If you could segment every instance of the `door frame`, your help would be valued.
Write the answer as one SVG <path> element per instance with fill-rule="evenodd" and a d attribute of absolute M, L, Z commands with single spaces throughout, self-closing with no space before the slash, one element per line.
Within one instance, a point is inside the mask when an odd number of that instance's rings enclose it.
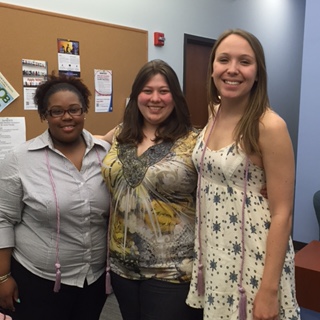
<path fill-rule="evenodd" d="M 191 43 L 193 44 L 211 47 L 213 47 L 214 44 L 216 40 L 214 39 L 203 37 L 188 34 L 184 34 L 184 43 L 183 62 L 183 90 L 184 94 L 186 94 L 185 90 L 186 86 L 186 61 L 187 45 Z"/>

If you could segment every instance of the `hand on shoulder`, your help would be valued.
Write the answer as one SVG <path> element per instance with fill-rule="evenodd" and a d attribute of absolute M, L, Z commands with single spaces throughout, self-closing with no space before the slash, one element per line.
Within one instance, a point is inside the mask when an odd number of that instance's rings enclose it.
<path fill-rule="evenodd" d="M 92 136 L 98 139 L 104 140 L 104 136 L 102 135 L 94 135 Z"/>
<path fill-rule="evenodd" d="M 117 129 L 115 128 L 113 128 L 113 129 L 109 131 L 109 132 L 104 135 L 93 135 L 95 138 L 103 140 L 111 144 L 112 144 L 115 130 Z"/>

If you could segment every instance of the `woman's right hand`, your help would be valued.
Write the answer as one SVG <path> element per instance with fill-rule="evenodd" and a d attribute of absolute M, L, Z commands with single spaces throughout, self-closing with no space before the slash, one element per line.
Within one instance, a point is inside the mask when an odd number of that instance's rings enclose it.
<path fill-rule="evenodd" d="M 110 144 L 112 144 L 113 140 L 113 138 L 115 131 L 117 127 L 114 128 L 109 131 L 109 132 L 104 135 L 94 135 L 95 138 L 96 136 L 96 138 L 104 140 Z"/>
<path fill-rule="evenodd" d="M 17 285 L 13 277 L 10 276 L 5 282 L 1 283 L 0 284 L 0 306 L 5 309 L 12 310 L 10 311 L 15 311 L 14 302 L 18 302 L 19 300 L 19 294 Z"/>

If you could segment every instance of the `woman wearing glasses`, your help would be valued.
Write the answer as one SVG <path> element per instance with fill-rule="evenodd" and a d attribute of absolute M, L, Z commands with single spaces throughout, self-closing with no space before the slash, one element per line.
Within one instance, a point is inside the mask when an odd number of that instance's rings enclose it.
<path fill-rule="evenodd" d="M 41 120 L 47 121 L 48 129 L 39 136 L 21 145 L 8 154 L 0 166 L 0 306 L 16 320 L 26 319 L 39 320 L 60 320 L 83 319 L 98 320 L 106 298 L 105 287 L 106 236 L 109 202 L 108 191 L 101 177 L 101 162 L 110 146 L 107 142 L 96 139 L 84 129 L 85 114 L 88 112 L 90 91 L 79 79 L 53 75 L 36 89 L 35 100 Z"/>

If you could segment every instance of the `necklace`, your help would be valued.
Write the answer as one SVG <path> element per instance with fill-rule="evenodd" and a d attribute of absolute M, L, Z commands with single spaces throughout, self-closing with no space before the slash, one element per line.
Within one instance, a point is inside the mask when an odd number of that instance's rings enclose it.
<path fill-rule="evenodd" d="M 61 266 L 59 258 L 59 254 L 60 232 L 60 227 L 61 223 L 60 218 L 60 210 L 59 203 L 57 195 L 55 182 L 54 180 L 52 171 L 49 159 L 48 148 L 46 148 L 45 151 L 46 163 L 53 192 L 54 199 L 56 210 L 56 259 L 55 264 L 56 274 L 56 278 L 54 286 L 54 292 L 59 292 L 61 285 Z M 102 166 L 102 162 L 99 154 L 96 148 L 94 147 L 100 166 L 101 168 Z"/>
<path fill-rule="evenodd" d="M 197 289 L 199 297 L 204 295 L 204 280 L 202 258 L 201 232 L 201 205 L 200 201 L 201 185 L 201 180 L 203 172 L 204 159 L 207 146 L 210 137 L 217 120 L 221 106 L 220 106 L 214 119 L 207 137 L 205 140 L 202 154 L 200 160 L 198 179 L 197 196 L 198 222 L 197 235 L 199 240 L 198 243 L 198 268 Z M 244 233 L 245 213 L 244 215 L 247 196 L 246 197 L 248 178 L 248 174 L 249 160 L 247 155 L 245 161 L 245 173 L 243 187 L 244 191 L 243 194 L 241 218 L 241 235 L 242 253 L 240 271 L 240 282 L 238 285 L 238 290 L 240 294 L 239 309 L 239 319 L 244 320 L 247 318 L 246 309 L 247 299 L 245 290 L 243 286 L 243 274 L 245 253 L 244 242 Z"/>
<path fill-rule="evenodd" d="M 210 130 L 206 139 L 205 139 L 203 151 L 201 156 L 198 176 L 197 189 L 197 196 L 198 218 L 198 237 L 199 241 L 198 250 L 198 261 L 199 259 L 198 269 L 197 290 L 199 295 L 203 296 L 204 294 L 204 278 L 203 271 L 202 256 L 201 258 L 202 252 L 202 247 L 200 237 L 201 230 L 200 226 L 201 218 L 201 214 L 200 193 L 201 179 L 203 171 L 203 163 L 209 139 L 212 133 L 214 127 L 216 123 L 218 115 L 219 115 L 220 107 L 219 108 L 216 115 L 215 116 L 212 120 L 212 124 Z"/>

